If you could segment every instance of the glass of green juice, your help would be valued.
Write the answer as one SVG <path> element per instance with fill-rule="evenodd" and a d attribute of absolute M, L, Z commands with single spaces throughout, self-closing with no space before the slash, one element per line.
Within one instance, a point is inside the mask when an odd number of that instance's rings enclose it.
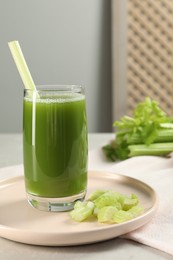
<path fill-rule="evenodd" d="M 37 86 L 37 90 L 24 89 L 23 114 L 23 147 L 25 184 L 28 202 L 34 207 L 40 210 L 47 211 L 64 211 L 72 209 L 76 200 L 83 200 L 85 196 L 87 187 L 87 173 L 88 151 L 88 136 L 87 127 L 86 104 L 85 96 L 83 87 L 75 85 L 61 85 L 52 86 L 47 85 L 43 86 Z"/>

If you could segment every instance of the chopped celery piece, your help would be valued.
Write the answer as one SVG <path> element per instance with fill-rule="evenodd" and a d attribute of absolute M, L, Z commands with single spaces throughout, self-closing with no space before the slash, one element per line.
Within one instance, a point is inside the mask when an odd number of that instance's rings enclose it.
<path fill-rule="evenodd" d="M 85 206 L 87 202 L 84 202 L 79 200 L 77 201 L 76 202 L 74 206 L 74 209 L 80 208 Z"/>
<path fill-rule="evenodd" d="M 124 202 L 123 209 L 124 210 L 126 211 L 132 208 L 132 207 L 137 205 L 138 201 L 139 200 L 135 199 L 126 198 Z"/>
<path fill-rule="evenodd" d="M 133 217 L 134 218 L 142 214 L 144 211 L 143 207 L 141 206 L 135 205 L 137 206 L 132 207 L 129 211 L 132 215 Z"/>
<path fill-rule="evenodd" d="M 112 223 L 121 223 L 129 220 L 133 218 L 132 212 L 131 214 L 129 211 L 122 210 L 118 210 L 120 211 L 117 211 L 114 215 L 112 219 Z"/>
<path fill-rule="evenodd" d="M 118 210 L 122 209 L 122 206 L 120 202 L 119 201 L 115 203 L 117 204 L 115 205 Z"/>
<path fill-rule="evenodd" d="M 119 197 L 118 193 L 116 193 L 112 191 L 107 191 L 109 192 L 106 192 L 102 195 L 97 198 L 94 202 L 95 206 L 99 209 L 104 207 L 105 206 L 116 206 L 116 204 L 120 202 L 118 202 Z"/>
<path fill-rule="evenodd" d="M 103 195 L 106 191 L 104 190 L 97 190 L 93 192 L 88 199 L 88 200 L 92 201 L 96 200 L 99 196 Z"/>
<path fill-rule="evenodd" d="M 136 195 L 132 194 L 131 197 L 132 198 L 127 197 L 124 199 L 123 206 L 123 210 L 127 211 L 128 210 L 137 205 L 138 203 L 138 199 Z"/>
<path fill-rule="evenodd" d="M 80 222 L 85 220 L 86 219 L 90 216 L 92 215 L 94 208 L 94 203 L 90 201 L 88 202 L 82 206 L 80 207 L 75 208 L 75 209 L 70 212 L 70 215 L 74 221 Z"/>
<path fill-rule="evenodd" d="M 119 198 L 119 202 L 121 205 L 121 210 L 123 208 L 125 199 L 127 198 L 127 195 L 121 194 Z"/>
<path fill-rule="evenodd" d="M 112 219 L 116 212 L 118 212 L 118 209 L 114 206 L 107 206 L 102 208 L 101 208 L 98 213 L 97 218 L 98 218 L 98 222 L 103 223 L 112 223 Z"/>
<path fill-rule="evenodd" d="M 133 194 L 132 194 L 130 198 L 129 196 L 122 194 L 120 194 L 119 199 L 119 203 L 121 204 L 121 208 L 119 209 L 123 209 L 127 210 L 126 207 L 126 205 L 131 204 L 132 204 L 132 206 L 136 203 L 138 203 L 138 200 L 137 196 Z M 133 202 L 130 201 L 134 199 L 137 200 L 135 203 L 135 201 Z"/>

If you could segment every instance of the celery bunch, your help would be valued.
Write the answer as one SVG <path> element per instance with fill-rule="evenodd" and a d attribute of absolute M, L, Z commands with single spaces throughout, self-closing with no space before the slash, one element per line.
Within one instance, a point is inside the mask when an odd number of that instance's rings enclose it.
<path fill-rule="evenodd" d="M 143 213 L 143 207 L 139 205 L 139 200 L 137 196 L 133 194 L 132 193 L 130 197 L 126 195 L 110 190 L 107 191 L 103 190 L 96 190 L 89 198 L 88 200 L 83 202 L 79 201 L 75 202 L 74 208 L 70 213 L 71 218 L 75 221 L 80 222 L 81 222 L 87 219 L 92 216 L 93 216 L 97 219 L 99 223 L 105 223 L 110 224 L 121 223 L 127 221 L 136 217 Z"/>
<path fill-rule="evenodd" d="M 117 159 L 123 160 L 133 156 L 146 155 L 156 155 L 163 156 L 168 154 L 173 151 L 173 118 L 167 116 L 165 112 L 161 109 L 156 101 L 146 98 L 145 100 L 137 105 L 135 109 L 132 117 L 126 116 L 122 117 L 120 121 L 115 121 L 113 125 L 116 127 L 116 139 L 112 143 L 107 145 L 103 147 L 104 152 L 109 160 L 114 161 Z"/>

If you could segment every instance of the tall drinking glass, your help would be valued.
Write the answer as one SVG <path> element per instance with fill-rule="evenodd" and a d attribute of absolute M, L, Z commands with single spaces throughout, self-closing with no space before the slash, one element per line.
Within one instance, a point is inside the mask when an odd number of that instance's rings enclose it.
<path fill-rule="evenodd" d="M 84 199 L 87 187 L 87 169 L 88 151 L 87 128 L 86 106 L 84 90 L 81 86 L 64 86 L 38 86 L 37 91 L 33 90 L 24 90 L 23 114 L 23 140 L 24 164 L 25 186 L 28 200 L 31 205 L 36 208 L 45 211 L 64 211 L 72 209 L 75 201 Z"/>

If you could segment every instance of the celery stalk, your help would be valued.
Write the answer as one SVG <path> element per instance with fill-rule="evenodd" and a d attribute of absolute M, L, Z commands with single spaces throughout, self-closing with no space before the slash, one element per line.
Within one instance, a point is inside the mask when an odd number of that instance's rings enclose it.
<path fill-rule="evenodd" d="M 156 138 L 154 142 L 156 143 L 163 142 L 173 142 L 173 129 L 163 129 L 165 130 L 160 130 L 158 133 L 158 137 Z"/>
<path fill-rule="evenodd" d="M 162 129 L 158 131 L 158 135 L 154 141 L 154 143 L 167 142 L 173 142 L 173 129 Z M 141 136 L 138 134 L 133 134 L 130 138 L 128 142 L 129 146 L 131 144 L 138 144 L 145 143 L 143 142 L 145 141 L 141 140 Z"/>
<path fill-rule="evenodd" d="M 173 143 L 155 143 L 148 145 L 142 144 L 130 145 L 128 146 L 130 153 L 129 152 L 129 157 L 144 155 L 150 155 L 163 156 L 169 154 L 171 152 L 173 152 Z"/>

